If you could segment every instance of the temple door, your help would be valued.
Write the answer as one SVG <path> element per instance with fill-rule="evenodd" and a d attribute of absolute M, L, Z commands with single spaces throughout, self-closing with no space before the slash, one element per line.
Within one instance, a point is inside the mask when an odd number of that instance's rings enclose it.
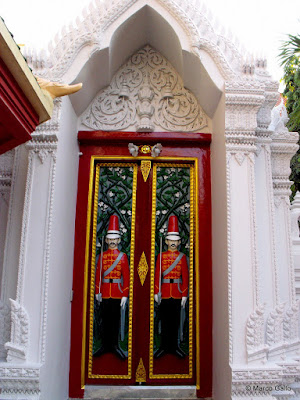
<path fill-rule="evenodd" d="M 79 374 L 72 369 L 73 361 L 80 365 L 80 386 L 81 392 L 85 385 L 197 385 L 199 397 L 209 392 L 211 357 L 211 313 L 210 209 L 209 147 L 204 139 L 199 146 L 199 134 L 197 147 L 184 148 L 185 152 L 164 142 L 160 157 L 154 157 L 153 141 L 149 133 L 147 144 L 135 137 L 136 144 L 134 157 L 128 152 L 127 143 L 119 145 L 117 150 L 114 143 L 100 147 L 85 141 L 83 132 L 82 146 L 83 156 L 80 166 L 75 245 L 74 294 L 72 309 L 72 337 L 70 383 L 70 393 L 79 396 L 78 384 Z M 200 366 L 206 359 L 206 369 Z"/>

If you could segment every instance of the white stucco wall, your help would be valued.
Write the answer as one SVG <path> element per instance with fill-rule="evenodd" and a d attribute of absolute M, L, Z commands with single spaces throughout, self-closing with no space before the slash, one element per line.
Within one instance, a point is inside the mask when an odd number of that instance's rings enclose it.
<path fill-rule="evenodd" d="M 71 298 L 73 267 L 74 239 L 74 232 L 76 209 L 79 153 L 77 139 L 77 118 L 71 106 L 69 98 L 65 97 L 62 101 L 61 119 L 58 135 L 59 146 L 57 152 L 56 174 L 53 204 L 53 219 L 51 229 L 51 243 L 47 308 L 47 318 L 45 363 L 41 371 L 41 389 L 44 400 L 64 399 L 68 397 L 69 362 L 70 348 L 70 334 Z"/>
<path fill-rule="evenodd" d="M 20 152 L 14 174 L 6 234 L 3 271 L 1 295 L 5 302 L 12 298 L 10 340 L 4 348 L 8 359 L 0 365 L 0 381 L 7 397 L 24 399 L 65 400 L 68 394 L 70 334 L 70 295 L 72 284 L 75 215 L 78 171 L 78 148 L 76 135 L 81 122 L 78 117 L 91 105 L 97 93 L 105 88 L 122 63 L 143 45 L 150 44 L 171 62 L 183 80 L 183 84 L 191 90 L 208 118 L 212 137 L 211 154 L 213 281 L 213 382 L 214 400 L 260 399 L 258 392 L 245 390 L 263 377 L 265 384 L 288 383 L 300 377 L 299 359 L 294 356 L 299 350 L 299 308 L 295 300 L 291 257 L 290 224 L 287 213 L 288 179 L 288 164 L 297 138 L 279 130 L 272 135 L 270 130 L 271 149 L 257 150 L 267 132 L 271 108 L 277 89 L 265 69 L 264 60 L 248 63 L 229 39 L 216 32 L 209 18 L 194 3 L 176 0 L 119 0 L 118 5 L 107 3 L 105 9 L 98 5 L 97 15 L 91 12 L 69 33 L 65 33 L 57 43 L 46 62 L 33 61 L 36 72 L 49 78 L 66 82 L 83 81 L 85 87 L 71 98 L 58 101 L 52 121 L 40 127 L 31 141 Z M 271 222 L 273 218 L 278 227 L 275 240 Z M 272 175 L 264 174 L 272 159 Z M 282 400 L 286 394 L 277 392 L 277 398 Z M 156 25 L 155 32 L 149 28 L 154 21 Z M 270 159 L 263 158 L 269 150 Z M 268 205 L 275 209 L 270 213 Z"/>

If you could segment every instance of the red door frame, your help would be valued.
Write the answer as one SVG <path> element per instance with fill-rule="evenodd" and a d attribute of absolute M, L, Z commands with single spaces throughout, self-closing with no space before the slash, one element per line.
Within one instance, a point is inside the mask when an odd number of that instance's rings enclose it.
<path fill-rule="evenodd" d="M 87 318 L 84 314 L 84 285 L 85 243 L 87 222 L 88 200 L 91 156 L 129 156 L 128 143 L 132 142 L 137 145 L 161 143 L 163 147 L 162 156 L 167 157 L 198 157 L 199 163 L 198 218 L 199 241 L 198 246 L 201 262 L 207 267 L 200 269 L 199 298 L 199 312 L 198 316 L 200 328 L 198 338 L 201 350 L 197 358 L 199 374 L 197 378 L 197 398 L 211 397 L 212 393 L 212 281 L 211 236 L 211 199 L 210 176 L 210 149 L 211 135 L 198 133 L 152 133 L 85 131 L 79 131 L 78 138 L 82 154 L 79 164 L 78 187 L 75 232 L 74 267 L 73 276 L 73 298 L 71 316 L 71 342 L 69 394 L 70 398 L 83 398 L 85 381 L 82 372 L 82 343 L 83 321 Z M 205 231 L 200 227 L 207 226 Z M 201 368 L 202 364 L 206 368 Z"/>

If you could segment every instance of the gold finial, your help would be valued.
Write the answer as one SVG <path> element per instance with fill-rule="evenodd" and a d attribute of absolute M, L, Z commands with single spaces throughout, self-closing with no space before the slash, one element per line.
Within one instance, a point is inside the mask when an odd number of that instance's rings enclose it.
<path fill-rule="evenodd" d="M 74 85 L 62 84 L 55 82 L 53 82 L 37 76 L 34 77 L 36 78 L 38 83 L 42 90 L 46 91 L 51 97 L 53 99 L 57 97 L 61 97 L 67 95 L 69 95 L 75 93 L 81 89 L 82 87 L 82 83 L 79 83 Z"/>
<path fill-rule="evenodd" d="M 137 369 L 136 372 L 136 382 L 143 383 L 141 382 L 146 382 L 146 371 L 143 362 L 142 358 L 140 358 L 139 364 Z"/>

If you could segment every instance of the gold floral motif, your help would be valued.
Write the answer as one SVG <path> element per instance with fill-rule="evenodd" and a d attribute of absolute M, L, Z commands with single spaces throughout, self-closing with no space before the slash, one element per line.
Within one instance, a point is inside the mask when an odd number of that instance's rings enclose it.
<path fill-rule="evenodd" d="M 140 151 L 144 154 L 147 154 L 151 152 L 152 148 L 150 145 L 144 145 L 140 147 Z"/>
<path fill-rule="evenodd" d="M 143 176 L 144 182 L 146 182 L 148 178 L 151 168 L 151 161 L 149 160 L 142 160 L 141 163 L 141 171 Z"/>
<path fill-rule="evenodd" d="M 148 266 L 146 258 L 145 253 L 143 252 L 140 259 L 138 266 L 138 272 L 140 279 L 142 287 L 144 283 L 148 272 Z"/>
<path fill-rule="evenodd" d="M 136 371 L 136 382 L 140 383 L 145 382 L 146 382 L 146 371 L 143 362 L 142 358 L 140 358 L 139 364 Z"/>

